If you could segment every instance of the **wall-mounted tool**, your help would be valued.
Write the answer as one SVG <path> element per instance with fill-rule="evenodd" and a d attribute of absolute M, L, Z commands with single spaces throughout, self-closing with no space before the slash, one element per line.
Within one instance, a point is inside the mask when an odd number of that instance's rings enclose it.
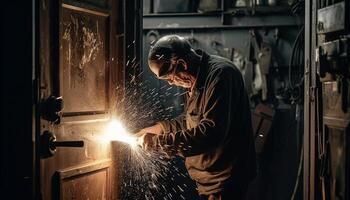
<path fill-rule="evenodd" d="M 316 51 L 318 58 L 317 56 L 318 62 L 318 69 L 319 75 L 324 78 L 327 72 L 334 73 L 342 73 L 347 71 L 347 64 L 349 60 L 350 50 L 350 39 L 349 37 L 345 37 L 339 39 L 321 44 Z"/>
<path fill-rule="evenodd" d="M 270 131 L 275 113 L 275 110 L 271 107 L 267 105 L 263 104 L 258 104 L 252 114 L 252 126 L 254 134 L 255 140 L 255 144 L 256 152 L 258 155 L 262 153 L 265 145 L 266 140 Z"/>
<path fill-rule="evenodd" d="M 40 140 L 40 153 L 42 158 L 47 158 L 52 156 L 55 154 L 57 146 L 58 147 L 83 147 L 84 145 L 84 141 L 80 140 L 76 141 L 56 141 L 56 137 L 55 134 L 49 131 L 46 131 L 41 135 Z"/>
<path fill-rule="evenodd" d="M 260 51 L 258 55 L 258 64 L 259 62 L 260 69 L 262 76 L 262 101 L 267 100 L 268 87 L 267 86 L 267 77 L 269 73 L 269 70 L 271 62 L 271 57 L 272 51 L 271 47 L 268 43 L 264 42 L 261 43 Z"/>
<path fill-rule="evenodd" d="M 248 48 L 246 54 L 246 65 L 245 70 L 246 68 L 245 78 L 244 76 L 247 85 L 249 85 L 247 88 L 249 96 L 252 97 L 256 96 L 259 92 L 260 91 L 262 86 L 260 85 L 262 84 L 261 77 L 261 73 L 259 65 L 257 62 L 257 56 L 260 48 L 258 44 L 257 39 L 255 36 L 255 31 L 250 29 L 249 33 Z"/>
<path fill-rule="evenodd" d="M 240 71 L 242 74 L 244 78 L 246 73 L 245 59 L 241 51 L 242 50 L 240 50 L 236 48 L 231 48 L 229 49 L 228 50 L 230 55 L 230 59 L 234 64 Z"/>
<path fill-rule="evenodd" d="M 271 65 L 272 50 L 271 45 L 265 41 L 260 41 L 257 34 L 254 29 L 250 31 L 250 32 L 254 49 L 255 53 L 255 57 L 257 61 L 257 65 L 259 66 L 259 70 L 261 74 L 261 86 L 262 94 L 261 98 L 263 101 L 267 100 L 268 89 L 267 84 L 267 77 L 269 73 L 270 63 Z"/>
<path fill-rule="evenodd" d="M 350 22 L 349 13 L 349 1 L 343 1 L 339 2 L 333 1 L 331 2 L 327 1 L 321 4 L 317 12 L 317 33 L 321 39 L 315 50 L 316 52 L 316 57 L 317 71 L 323 82 L 335 80 L 338 82 L 339 88 L 339 92 L 341 92 L 342 98 L 342 108 L 343 112 L 347 112 L 348 104 L 348 81 L 350 78 L 349 66 L 350 50 L 350 37 L 349 26 Z"/>
<path fill-rule="evenodd" d="M 340 91 L 342 95 L 342 108 L 343 112 L 347 112 L 348 102 L 348 80 L 350 77 L 348 66 L 350 55 L 350 37 L 343 37 L 333 41 L 323 43 L 317 48 L 316 53 L 317 57 L 316 58 L 318 65 L 318 73 L 322 79 L 320 81 L 329 81 L 329 77 L 325 76 L 328 74 L 332 74 L 332 79 L 336 79 L 338 82 L 340 87 Z"/>

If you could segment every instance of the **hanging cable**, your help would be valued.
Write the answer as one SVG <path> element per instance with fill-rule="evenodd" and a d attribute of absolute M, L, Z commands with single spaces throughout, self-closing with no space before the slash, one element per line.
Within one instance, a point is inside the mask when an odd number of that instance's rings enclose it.
<path fill-rule="evenodd" d="M 302 105 L 304 81 L 304 26 L 302 26 L 299 31 L 294 42 L 292 47 L 292 51 L 289 64 L 288 74 L 290 93 L 290 98 L 291 102 L 295 105 L 296 132 L 300 137 L 298 140 L 301 146 L 300 151 L 298 169 L 296 179 L 291 196 L 291 200 L 295 199 L 299 186 L 302 169 L 303 163 L 303 146 L 302 127 Z"/>

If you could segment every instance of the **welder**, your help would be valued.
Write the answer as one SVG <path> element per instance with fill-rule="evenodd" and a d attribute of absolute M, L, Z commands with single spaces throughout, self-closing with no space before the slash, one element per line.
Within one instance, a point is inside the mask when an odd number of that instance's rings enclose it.
<path fill-rule="evenodd" d="M 175 35 L 169 35 L 161 38 L 151 47 L 148 57 L 148 64 L 151 71 L 155 74 L 157 78 L 166 81 L 170 84 L 184 88 L 188 91 L 186 101 L 185 111 L 182 115 L 170 120 L 161 121 L 152 126 L 143 129 L 137 133 L 139 144 L 146 149 L 162 150 L 171 155 L 178 155 L 185 158 L 185 164 L 191 178 L 196 182 L 198 191 L 201 199 L 241 200 L 245 198 L 248 186 L 256 175 L 256 159 L 251 120 L 251 116 L 248 96 L 244 85 L 244 81 L 240 72 L 230 60 L 217 56 L 208 54 L 202 50 L 194 50 L 185 38 Z"/>

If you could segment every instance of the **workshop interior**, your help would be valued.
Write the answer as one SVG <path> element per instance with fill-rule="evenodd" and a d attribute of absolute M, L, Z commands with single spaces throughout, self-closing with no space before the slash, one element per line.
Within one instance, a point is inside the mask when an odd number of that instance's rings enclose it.
<path fill-rule="evenodd" d="M 162 36 L 173 34 L 186 38 L 192 47 L 230 60 L 241 72 L 249 96 L 257 163 L 257 175 L 249 186 L 246 200 L 350 200 L 350 93 L 349 89 L 350 55 L 350 1 L 346 0 L 35 0 L 28 1 L 14 0 L 6 2 L 2 8 L 1 99 L 1 199 L 34 199 L 53 200 L 57 199 L 158 200 L 198 200 L 198 196 L 195 183 L 189 177 L 182 157 L 169 158 L 160 154 L 141 153 L 130 144 L 132 139 L 128 133 L 133 133 L 160 120 L 172 119 L 183 112 L 185 90 L 158 79 L 149 69 L 147 59 L 150 48 Z M 119 139 L 116 133 L 124 134 Z"/>

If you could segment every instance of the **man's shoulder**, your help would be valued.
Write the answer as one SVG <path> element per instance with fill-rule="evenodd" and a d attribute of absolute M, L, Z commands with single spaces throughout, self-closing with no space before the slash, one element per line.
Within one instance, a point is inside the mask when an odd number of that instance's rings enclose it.
<path fill-rule="evenodd" d="M 208 60 L 209 70 L 209 74 L 231 74 L 241 75 L 241 73 L 235 65 L 228 59 L 220 56 L 214 55 L 210 55 Z"/>
<path fill-rule="evenodd" d="M 209 55 L 209 62 L 216 63 L 224 62 L 228 62 L 232 64 L 233 64 L 230 60 L 224 57 L 218 55 L 214 55 L 213 54 Z"/>

